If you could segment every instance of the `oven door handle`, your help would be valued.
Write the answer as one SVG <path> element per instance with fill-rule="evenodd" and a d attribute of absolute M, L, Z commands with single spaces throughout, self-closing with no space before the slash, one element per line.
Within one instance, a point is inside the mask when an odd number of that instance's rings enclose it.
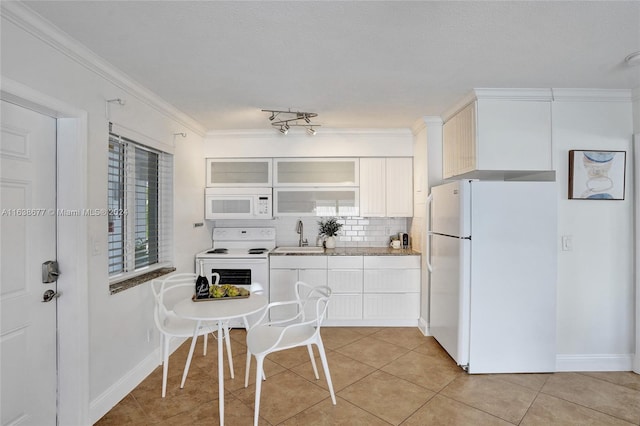
<path fill-rule="evenodd" d="M 254 259 L 246 258 L 248 259 L 232 258 L 202 258 L 197 260 L 202 261 L 208 265 L 214 265 L 219 268 L 220 266 L 225 264 L 236 265 L 266 264 L 268 262 L 267 258 Z"/>

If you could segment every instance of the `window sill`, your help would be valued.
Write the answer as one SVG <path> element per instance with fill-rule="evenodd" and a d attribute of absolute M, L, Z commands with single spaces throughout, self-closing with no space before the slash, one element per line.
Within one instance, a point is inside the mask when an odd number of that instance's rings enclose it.
<path fill-rule="evenodd" d="M 134 287 L 161 276 L 166 275 L 175 271 L 177 269 L 174 267 L 165 267 L 152 271 L 130 278 L 109 285 L 109 290 L 111 295 L 115 294 L 120 292 Z"/>

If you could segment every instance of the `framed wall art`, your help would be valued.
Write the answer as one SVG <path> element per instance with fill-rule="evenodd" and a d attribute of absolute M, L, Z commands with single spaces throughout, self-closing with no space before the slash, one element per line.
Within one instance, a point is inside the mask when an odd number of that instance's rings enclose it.
<path fill-rule="evenodd" d="M 569 182 L 568 199 L 605 200 L 624 200 L 625 184 L 626 151 L 586 150 L 569 150 Z"/>

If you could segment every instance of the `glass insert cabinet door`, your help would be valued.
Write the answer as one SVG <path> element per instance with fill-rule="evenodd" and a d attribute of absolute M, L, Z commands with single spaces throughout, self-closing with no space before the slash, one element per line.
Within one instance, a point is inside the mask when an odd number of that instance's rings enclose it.
<path fill-rule="evenodd" d="M 226 159 L 220 159 L 208 158 L 206 161 L 206 187 L 270 187 L 272 184 L 272 159 L 252 159 L 248 158 Z"/>
<path fill-rule="evenodd" d="M 359 216 L 359 192 L 358 188 L 330 187 L 332 188 L 274 188 L 274 216 Z"/>
<path fill-rule="evenodd" d="M 359 158 L 283 158 L 281 159 L 274 159 L 275 179 L 274 186 L 357 186 L 359 183 Z"/>

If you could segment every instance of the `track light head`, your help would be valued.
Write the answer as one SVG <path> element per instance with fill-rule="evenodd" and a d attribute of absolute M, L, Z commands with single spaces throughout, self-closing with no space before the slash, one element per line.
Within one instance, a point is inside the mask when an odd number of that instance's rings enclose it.
<path fill-rule="evenodd" d="M 269 118 L 270 121 L 273 121 L 274 120 L 276 116 L 275 112 L 272 112 L 272 113 Z"/>
<path fill-rule="evenodd" d="M 282 126 L 281 126 L 279 130 L 282 134 L 286 135 L 288 132 L 288 127 L 286 128 Z"/>
<path fill-rule="evenodd" d="M 309 133 L 310 135 L 314 135 L 318 132 L 316 130 L 311 127 L 308 127 L 307 129 L 307 133 Z"/>

